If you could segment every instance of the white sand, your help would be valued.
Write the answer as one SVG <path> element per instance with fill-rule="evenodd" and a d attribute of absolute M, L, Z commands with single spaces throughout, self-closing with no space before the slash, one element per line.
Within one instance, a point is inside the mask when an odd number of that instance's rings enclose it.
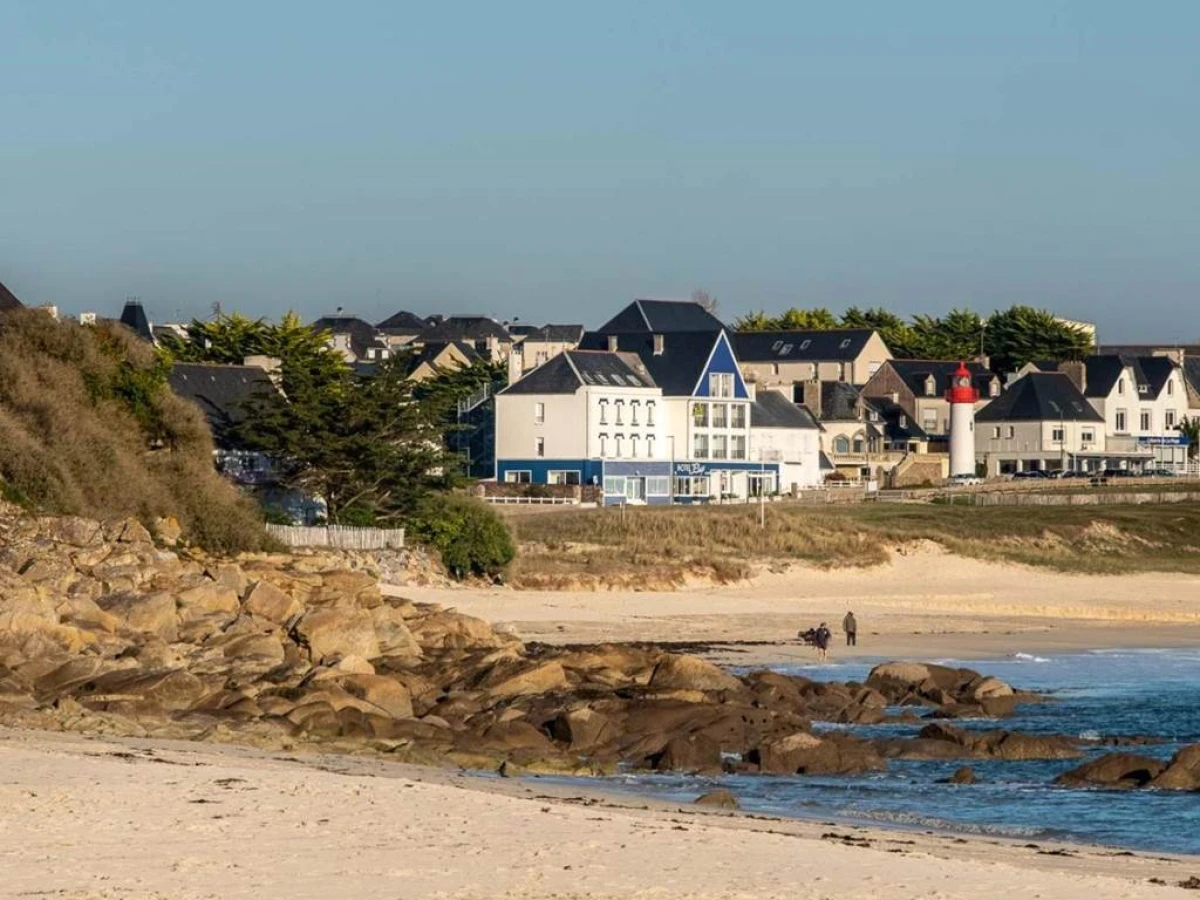
<path fill-rule="evenodd" d="M 695 808 L 627 809 L 603 802 L 564 802 L 576 792 L 546 791 L 538 782 L 491 782 L 359 758 L 323 757 L 289 761 L 248 751 L 200 745 L 83 739 L 73 736 L 0 731 L 0 897 L 136 900 L 399 898 L 687 898 L 691 900 L 795 898 L 1046 898 L 1087 900 L 1190 897 L 1195 893 L 1149 883 L 1157 877 L 1173 885 L 1200 870 L 1200 860 L 1126 856 L 1076 847 L 1070 856 L 1050 856 L 1014 843 L 865 830 L 698 812 Z M 850 846 L 820 837 L 827 831 L 867 838 L 871 846 Z"/>
<path fill-rule="evenodd" d="M 800 567 L 738 585 L 693 587 L 675 592 L 520 592 L 502 588 L 467 589 L 391 588 L 391 592 L 417 600 L 441 603 L 513 628 L 526 639 L 560 643 L 636 640 L 663 641 L 791 641 L 799 630 L 826 620 L 837 633 L 846 610 L 853 609 L 859 619 L 860 645 L 856 651 L 835 646 L 836 655 L 980 658 L 1014 653 L 1121 646 L 1199 646 L 1200 638 L 1200 577 L 1174 574 L 1106 576 L 1073 575 L 1004 564 L 991 564 L 934 552 L 897 556 L 891 564 L 879 568 L 829 571 Z M 795 658 L 811 659 L 811 651 L 799 647 L 742 648 L 740 661 L 782 662 Z"/>

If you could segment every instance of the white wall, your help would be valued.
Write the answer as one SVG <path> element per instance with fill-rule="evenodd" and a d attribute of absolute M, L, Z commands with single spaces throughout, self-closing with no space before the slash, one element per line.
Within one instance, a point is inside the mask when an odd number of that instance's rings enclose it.
<path fill-rule="evenodd" d="M 587 458 L 630 459 L 669 459 L 670 450 L 666 439 L 668 412 L 659 388 L 628 388 L 588 386 L 582 392 L 586 398 L 586 421 L 581 418 L 576 424 L 581 433 L 586 433 Z M 617 452 L 617 434 L 622 436 L 619 456 Z M 618 403 L 622 408 L 621 423 L 617 421 Z M 653 425 L 649 413 L 650 403 L 654 405 Z M 635 402 L 638 409 L 635 425 L 633 412 Z M 637 436 L 636 455 L 633 439 Z M 606 408 L 602 420 L 601 406 Z M 601 435 L 605 436 L 602 448 Z M 650 451 L 652 437 L 652 456 Z"/>
<path fill-rule="evenodd" d="M 497 459 L 536 459 L 536 438 L 545 438 L 545 459 L 579 459 L 588 457 L 588 447 L 586 427 L 586 395 L 580 391 L 575 394 L 511 394 L 501 393 L 496 396 L 496 430 L 495 447 Z M 544 423 L 537 423 L 536 406 L 539 402 L 544 404 Z"/>
<path fill-rule="evenodd" d="M 770 458 L 777 454 L 781 473 L 779 489 L 784 492 L 790 491 L 794 485 L 801 488 L 814 486 L 822 482 L 819 463 L 820 443 L 820 432 L 815 429 L 789 428 L 752 428 L 750 438 L 751 447 L 750 456 L 751 461 L 759 461 L 763 452 Z"/>

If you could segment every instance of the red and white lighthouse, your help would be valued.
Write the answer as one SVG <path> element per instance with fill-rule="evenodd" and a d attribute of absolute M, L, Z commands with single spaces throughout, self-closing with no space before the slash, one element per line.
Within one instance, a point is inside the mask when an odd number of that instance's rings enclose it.
<path fill-rule="evenodd" d="M 974 475 L 976 471 L 976 450 L 974 429 L 975 405 L 979 398 L 979 393 L 973 385 L 971 373 L 961 361 L 959 367 L 953 376 L 950 389 L 946 393 L 946 398 L 950 405 L 950 432 L 949 436 L 950 476 L 963 475 Z"/>

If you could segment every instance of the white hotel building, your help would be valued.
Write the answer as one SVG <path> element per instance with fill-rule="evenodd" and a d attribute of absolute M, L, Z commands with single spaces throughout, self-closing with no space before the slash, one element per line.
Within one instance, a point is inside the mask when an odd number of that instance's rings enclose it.
<path fill-rule="evenodd" d="M 602 485 L 605 503 L 688 503 L 740 498 L 788 491 L 820 483 L 819 426 L 809 413 L 778 392 L 758 394 L 744 380 L 723 324 L 697 304 L 638 300 L 596 331 L 585 335 L 579 349 L 559 354 L 496 395 L 496 478 L 506 483 Z"/>

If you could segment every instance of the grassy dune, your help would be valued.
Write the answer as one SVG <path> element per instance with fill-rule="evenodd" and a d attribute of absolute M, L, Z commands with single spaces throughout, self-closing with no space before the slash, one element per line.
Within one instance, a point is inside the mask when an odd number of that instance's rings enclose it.
<path fill-rule="evenodd" d="M 1087 507 L 1017 507 L 967 508 L 927 504 L 874 503 L 832 508 L 781 504 L 768 505 L 766 529 L 759 528 L 757 506 L 626 509 L 575 510 L 510 518 L 522 549 L 513 580 L 521 586 L 550 588 L 581 584 L 663 588 L 682 583 L 690 574 L 729 582 L 748 576 L 755 567 L 799 563 L 828 567 L 873 566 L 887 562 L 891 548 L 929 540 L 956 554 L 986 560 L 1012 562 L 1069 571 L 1108 574 L 1144 571 L 1200 572 L 1200 504 Z"/>

